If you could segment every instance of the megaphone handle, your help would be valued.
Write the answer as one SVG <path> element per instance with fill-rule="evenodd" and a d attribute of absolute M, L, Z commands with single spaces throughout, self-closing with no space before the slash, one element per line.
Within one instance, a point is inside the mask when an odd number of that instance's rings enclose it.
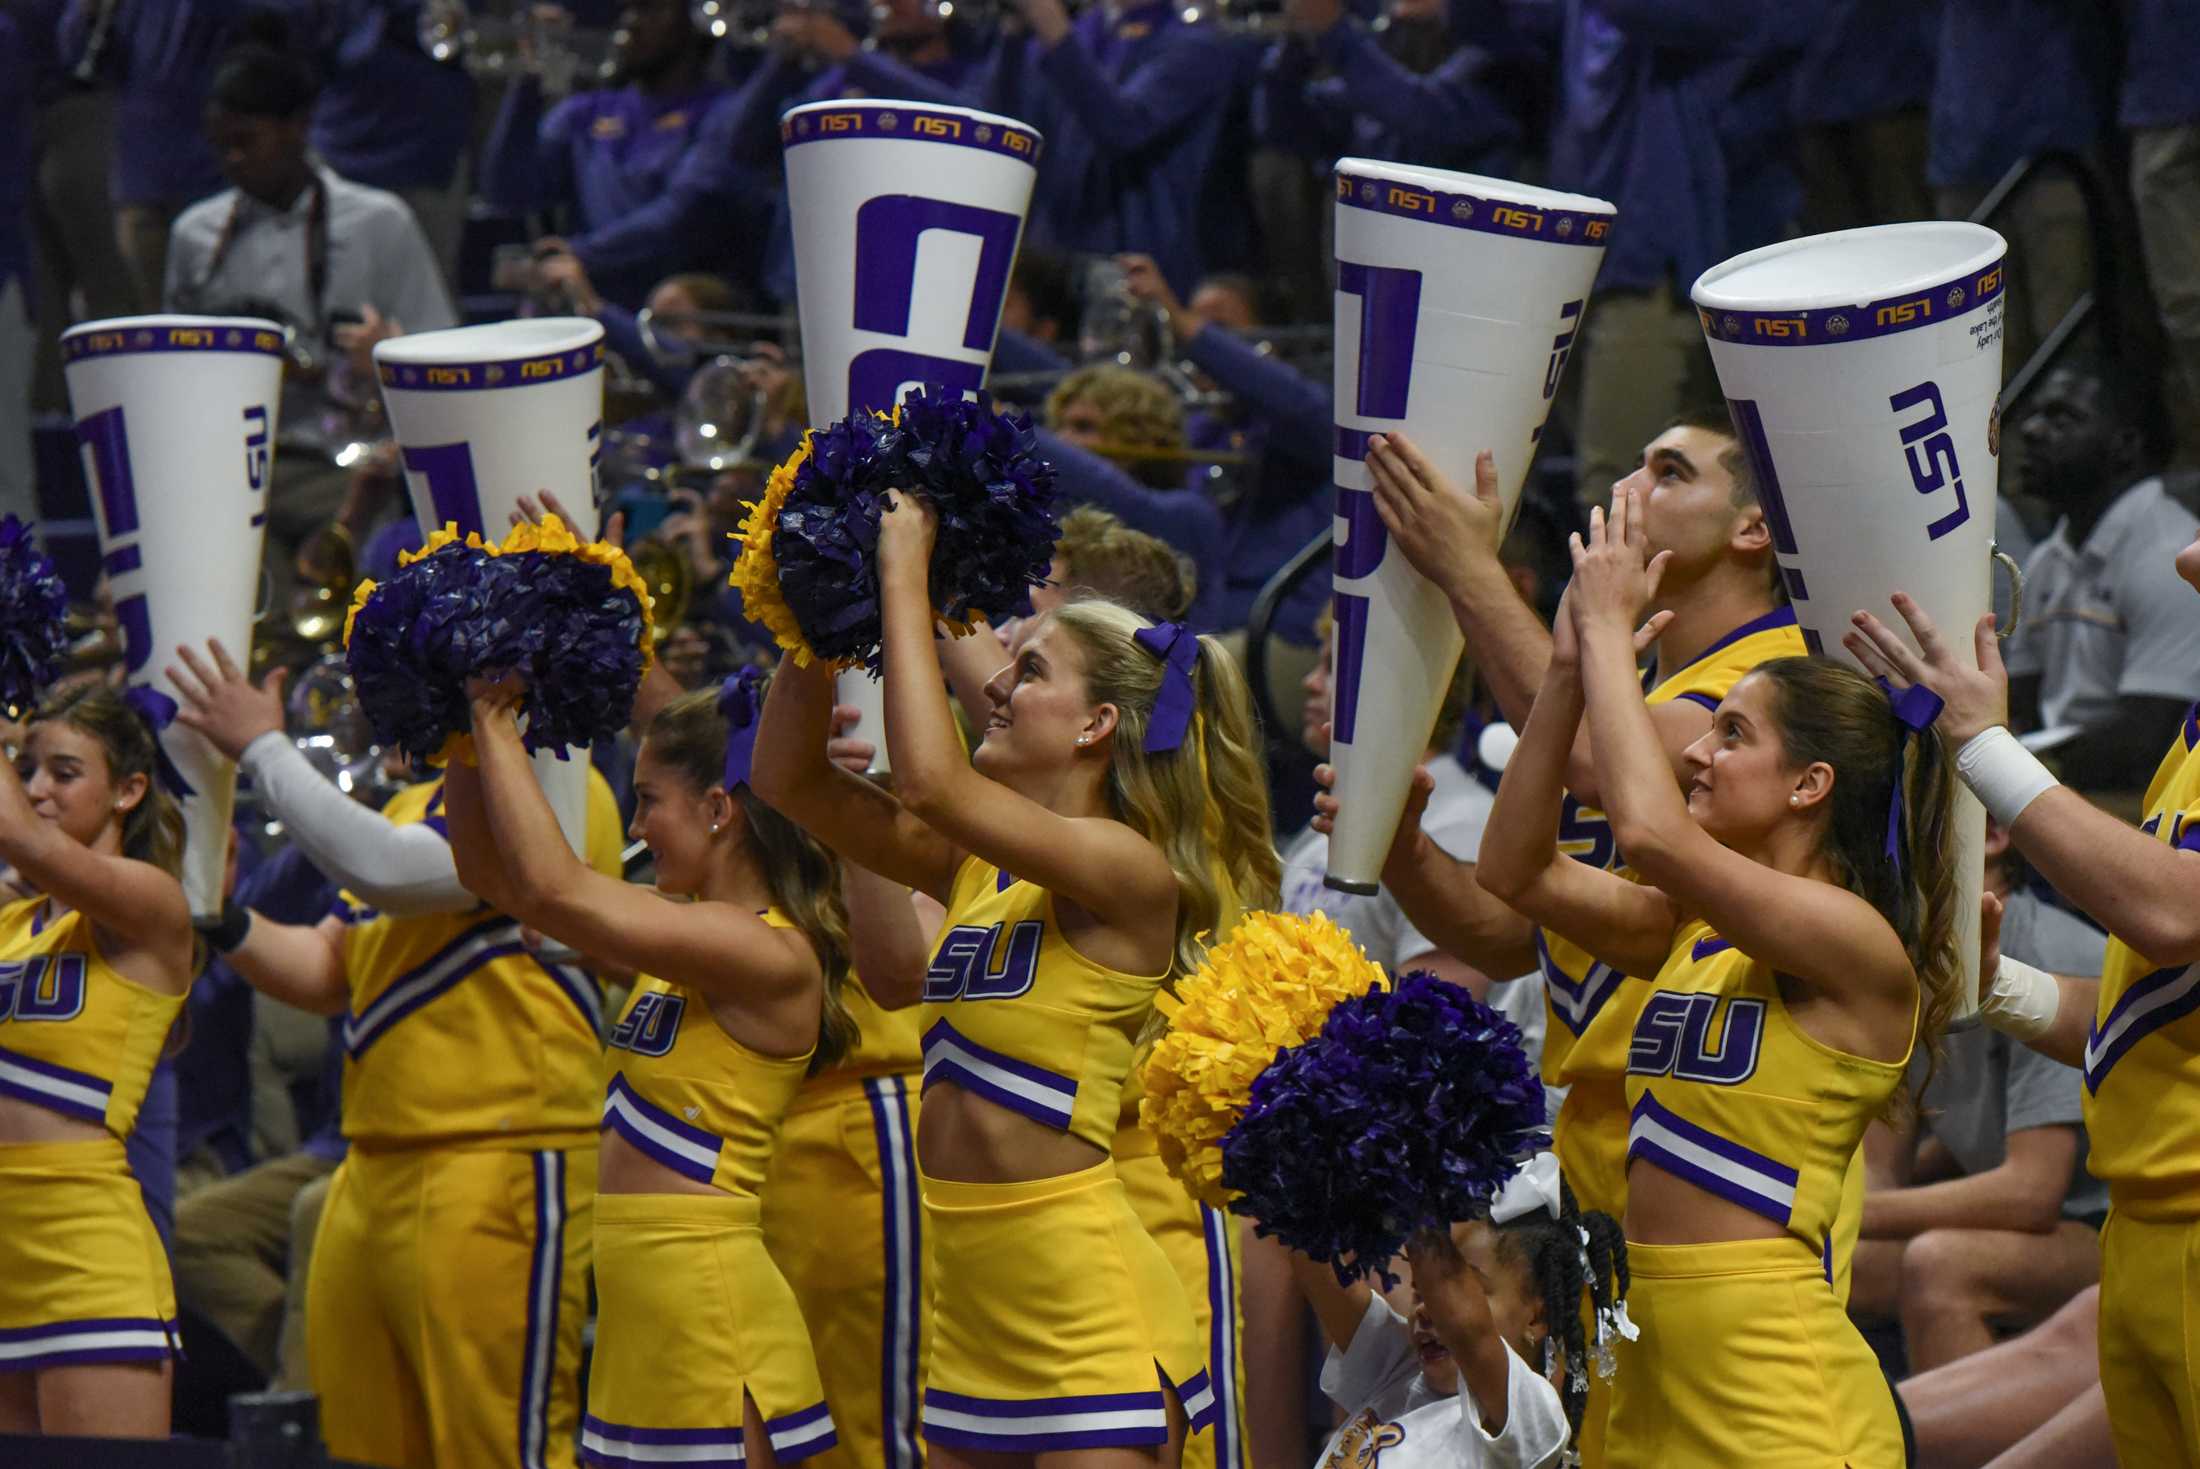
<path fill-rule="evenodd" d="M 2001 550 L 1997 542 L 1992 544 L 1990 553 L 1993 559 L 2007 569 L 2011 582 L 2010 614 L 2006 626 L 1997 626 L 1996 635 L 1998 640 L 2006 641 L 2021 626 L 2022 616 L 2024 577 L 2022 568 L 2013 557 Z"/>

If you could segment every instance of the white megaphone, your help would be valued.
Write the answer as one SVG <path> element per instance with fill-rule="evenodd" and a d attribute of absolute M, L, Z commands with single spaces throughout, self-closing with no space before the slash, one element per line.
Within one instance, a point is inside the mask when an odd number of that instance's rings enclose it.
<path fill-rule="evenodd" d="M 1998 486 L 1998 399 L 2002 378 L 2005 240 L 1991 229 L 1967 223 L 1923 222 L 1844 231 L 1795 240 L 1739 255 L 1705 272 L 1692 290 L 1718 374 L 1755 479 L 1798 624 L 1811 651 L 1848 658 L 1841 641 L 1854 611 L 1866 608 L 1899 628 L 1887 605 L 1894 590 L 1907 591 L 1948 635 L 1962 640 L 1990 608 Z M 1976 997 L 1978 904 L 1983 874 L 1984 809 L 1966 792 L 1958 792 L 1957 862 L 1964 895 L 1957 908 L 1967 996 Z"/>
<path fill-rule="evenodd" d="M 972 392 L 983 384 L 1035 179 L 1041 136 L 1024 122 L 963 108 L 895 100 L 861 99 L 813 103 L 792 109 L 781 118 L 808 409 L 812 425 L 823 427 L 855 411 L 891 409 L 909 389 L 926 382 Z M 879 750 L 873 773 L 886 769 L 882 684 L 852 674 L 839 680 L 838 697 L 862 711 L 857 731 Z"/>
<path fill-rule="evenodd" d="M 179 645 L 198 650 L 217 637 L 242 665 L 249 661 L 283 373 L 285 330 L 266 320 L 162 315 L 97 321 L 72 328 L 61 337 L 66 381 L 95 510 L 103 560 L 123 637 L 128 683 L 175 696 L 164 672 Z M 176 725 L 159 738 L 185 793 L 177 793 L 187 825 L 182 882 L 194 918 L 220 913 L 234 791 L 235 768 L 197 733 Z"/>
<path fill-rule="evenodd" d="M 1335 439 L 1333 474 L 1338 489 L 1335 557 L 1332 755 L 1339 809 L 1324 880 L 1332 889 L 1376 893 L 1381 866 L 1464 642 L 1444 594 L 1388 548 L 1364 461 L 1369 435 L 1402 430 L 1454 482 L 1470 486 L 1477 452 L 1494 450 L 1508 521 L 1580 324 L 1617 211 L 1606 201 L 1471 175 L 1348 158 L 1336 164 Z"/>
<path fill-rule="evenodd" d="M 406 335 L 378 343 L 373 352 L 393 435 L 398 442 L 413 506 L 425 534 L 451 523 L 491 541 L 503 541 L 522 496 L 551 491 L 580 523 L 569 528 L 585 540 L 598 534 L 594 474 L 602 443 L 603 329 L 583 318 L 536 318 Z M 533 758 L 538 778 L 574 851 L 586 855 L 587 751 L 574 751 L 568 760 L 544 750 Z"/>

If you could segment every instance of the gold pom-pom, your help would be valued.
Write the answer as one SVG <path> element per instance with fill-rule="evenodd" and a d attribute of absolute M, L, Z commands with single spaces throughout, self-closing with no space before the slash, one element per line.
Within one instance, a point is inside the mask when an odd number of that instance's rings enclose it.
<path fill-rule="evenodd" d="M 770 631 L 779 647 L 792 656 L 798 668 L 817 661 L 794 614 L 780 592 L 778 564 L 771 548 L 778 517 L 794 484 L 797 472 L 810 456 L 812 433 L 805 432 L 796 450 L 770 474 L 761 498 L 751 504 L 734 538 L 741 546 L 731 569 L 729 583 L 741 596 L 744 614 Z"/>
<path fill-rule="evenodd" d="M 1244 916 L 1171 998 L 1160 999 L 1171 1020 L 1144 1067 L 1141 1121 L 1155 1134 L 1164 1164 L 1194 1197 L 1213 1208 L 1225 1207 L 1231 1195 L 1222 1185 L 1222 1140 L 1249 1103 L 1252 1083 L 1283 1048 L 1299 1045 L 1318 1032 L 1336 1003 L 1368 992 L 1383 982 L 1383 971 L 1363 954 L 1347 933 L 1320 913 L 1304 917 L 1255 911 Z"/>

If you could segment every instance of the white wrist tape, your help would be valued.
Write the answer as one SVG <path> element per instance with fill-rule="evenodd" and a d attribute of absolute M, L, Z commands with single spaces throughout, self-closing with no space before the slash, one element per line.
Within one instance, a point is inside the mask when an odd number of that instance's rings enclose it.
<path fill-rule="evenodd" d="M 2002 829 L 2008 830 L 2032 801 L 2059 783 L 2045 765 L 2026 749 L 2006 727 L 1997 725 L 1986 729 L 1966 742 L 1956 754 L 1957 772 Z"/>
<path fill-rule="evenodd" d="M 2020 1041 L 2033 1041 L 2053 1026 L 2061 999 L 2059 986 L 2053 975 L 2005 955 L 2000 960 L 1997 972 L 1983 985 L 1979 1000 L 1980 1016 L 1992 1027 Z"/>

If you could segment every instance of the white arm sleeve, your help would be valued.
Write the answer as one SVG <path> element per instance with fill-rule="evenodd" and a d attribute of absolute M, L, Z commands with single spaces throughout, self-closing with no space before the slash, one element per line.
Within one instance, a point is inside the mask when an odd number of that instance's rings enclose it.
<path fill-rule="evenodd" d="M 397 826 L 347 795 L 320 775 L 284 732 L 271 731 L 255 739 L 243 753 L 239 768 L 252 779 L 266 805 L 284 822 L 290 835 L 323 873 L 380 911 L 402 916 L 471 910 L 479 901 L 460 885 L 445 837 L 426 822 Z"/>

